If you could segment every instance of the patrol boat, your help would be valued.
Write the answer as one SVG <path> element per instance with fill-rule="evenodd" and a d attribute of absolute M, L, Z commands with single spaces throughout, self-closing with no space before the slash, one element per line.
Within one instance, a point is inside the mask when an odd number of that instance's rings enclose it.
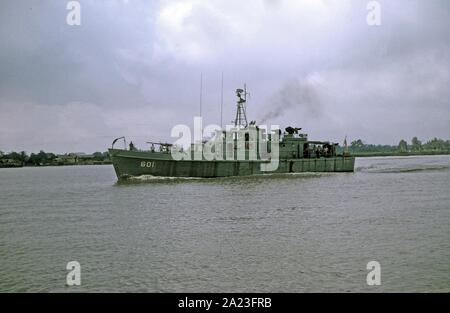
<path fill-rule="evenodd" d="M 236 89 L 237 98 L 236 111 L 234 124 L 226 130 L 217 130 L 213 138 L 193 143 L 185 149 L 179 144 L 148 142 L 151 147 L 147 150 L 139 150 L 131 142 L 128 149 L 125 137 L 115 138 L 109 151 L 116 174 L 119 180 L 145 175 L 173 177 L 201 177 L 206 178 L 277 173 L 324 172 L 354 172 L 355 157 L 345 151 L 341 154 L 337 153 L 338 144 L 326 141 L 310 141 L 306 134 L 300 132 L 301 128 L 295 127 L 286 127 L 284 132 L 278 129 L 270 130 L 257 125 L 255 121 L 247 122 L 246 111 L 247 93 L 245 89 Z M 123 140 L 124 145 L 123 149 L 113 147 L 119 140 Z"/>

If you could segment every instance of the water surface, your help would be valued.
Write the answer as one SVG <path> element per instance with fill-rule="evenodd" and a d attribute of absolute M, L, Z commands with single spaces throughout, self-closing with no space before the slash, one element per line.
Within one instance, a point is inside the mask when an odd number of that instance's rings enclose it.
<path fill-rule="evenodd" d="M 450 292 L 450 156 L 445 156 L 357 158 L 355 173 L 328 173 L 294 174 L 214 179 L 177 179 L 143 178 L 118 185 L 112 166 L 88 166 L 0 169 L 0 292 L 69 292 L 76 291 L 99 292 L 292 292 L 331 291 Z M 66 287 L 66 264 L 73 259 L 81 264 L 82 286 Z M 376 259 L 381 265 L 381 286 L 371 287 L 366 285 L 366 263 Z"/>

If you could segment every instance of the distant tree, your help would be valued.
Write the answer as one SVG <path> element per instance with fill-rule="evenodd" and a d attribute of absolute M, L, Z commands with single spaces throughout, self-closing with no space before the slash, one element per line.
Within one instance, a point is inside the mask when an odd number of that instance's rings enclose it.
<path fill-rule="evenodd" d="M 398 145 L 398 150 L 402 152 L 406 152 L 407 150 L 407 143 L 406 141 L 402 139 L 402 141 L 401 139 Z"/>
<path fill-rule="evenodd" d="M 412 145 L 411 146 L 413 151 L 421 151 L 422 149 L 422 143 L 417 137 L 413 137 L 411 143 Z"/>
<path fill-rule="evenodd" d="M 100 152 L 94 152 L 93 155 L 95 161 L 103 161 L 104 159 L 104 157 L 102 153 Z"/>
<path fill-rule="evenodd" d="M 8 154 L 7 157 L 9 159 L 11 159 L 17 161 L 21 161 L 21 155 L 19 153 L 15 152 L 12 152 Z"/>
<path fill-rule="evenodd" d="M 25 151 L 21 151 L 20 154 L 20 161 L 22 165 L 22 166 L 27 162 L 28 158 L 28 156 Z"/>
<path fill-rule="evenodd" d="M 54 153 L 46 153 L 46 159 L 47 163 L 53 162 L 57 157 Z"/>
<path fill-rule="evenodd" d="M 103 156 L 104 160 L 110 160 L 110 156 L 108 151 L 104 152 L 103 151 Z"/>
<path fill-rule="evenodd" d="M 28 159 L 28 164 L 31 164 L 36 166 L 39 165 L 40 161 L 39 156 L 37 154 L 31 153 L 30 157 Z"/>
<path fill-rule="evenodd" d="M 46 153 L 42 150 L 40 150 L 40 151 L 37 156 L 38 156 L 39 164 L 46 164 L 47 162 L 47 153 Z"/>
<path fill-rule="evenodd" d="M 427 150 L 445 150 L 449 149 L 449 146 L 445 140 L 439 139 L 435 137 L 427 142 L 428 143 L 424 144 L 424 148 Z"/>
<path fill-rule="evenodd" d="M 356 139 L 358 140 L 352 141 L 350 146 L 354 148 L 363 148 L 365 146 L 362 140 L 360 139 Z"/>

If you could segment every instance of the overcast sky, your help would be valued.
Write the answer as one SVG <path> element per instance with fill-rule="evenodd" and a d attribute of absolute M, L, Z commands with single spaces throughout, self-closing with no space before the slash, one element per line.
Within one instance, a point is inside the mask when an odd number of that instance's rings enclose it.
<path fill-rule="evenodd" d="M 34 152 L 42 149 L 56 152 L 105 151 L 115 137 L 125 135 L 142 147 L 147 140 L 176 140 L 170 138 L 171 127 L 179 123 L 191 125 L 199 110 L 200 74 L 203 73 L 203 116 L 206 123 L 220 123 L 221 71 L 224 76 L 224 122 L 230 122 L 234 116 L 235 104 L 234 90 L 246 83 L 251 95 L 247 110 L 249 119 L 282 126 L 300 126 L 313 140 L 331 140 L 342 143 L 345 134 L 351 140 L 360 138 L 369 143 L 397 144 L 402 137 L 409 142 L 414 135 L 423 140 L 436 136 L 450 140 L 450 2 L 446 0 L 401 1 L 397 0 L 381 1 L 381 26 L 368 26 L 366 19 L 368 13 L 366 0 L 295 0 L 197 1 L 81 0 L 81 26 L 71 26 L 66 23 L 67 1 L 3 0 L 0 6 L 0 151 L 20 150 Z"/>

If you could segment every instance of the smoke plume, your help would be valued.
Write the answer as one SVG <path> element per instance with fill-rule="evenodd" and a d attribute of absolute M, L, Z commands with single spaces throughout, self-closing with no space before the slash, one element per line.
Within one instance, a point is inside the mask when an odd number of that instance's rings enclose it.
<path fill-rule="evenodd" d="M 288 80 L 282 87 L 282 88 L 271 97 L 269 101 L 269 111 L 260 119 L 260 123 L 263 124 L 267 121 L 271 120 L 283 115 L 289 110 L 293 108 L 299 108 L 304 116 L 312 118 L 318 118 L 322 113 L 322 105 L 320 96 L 323 91 L 323 86 L 319 77 L 311 75 L 301 79 L 296 78 Z"/>

